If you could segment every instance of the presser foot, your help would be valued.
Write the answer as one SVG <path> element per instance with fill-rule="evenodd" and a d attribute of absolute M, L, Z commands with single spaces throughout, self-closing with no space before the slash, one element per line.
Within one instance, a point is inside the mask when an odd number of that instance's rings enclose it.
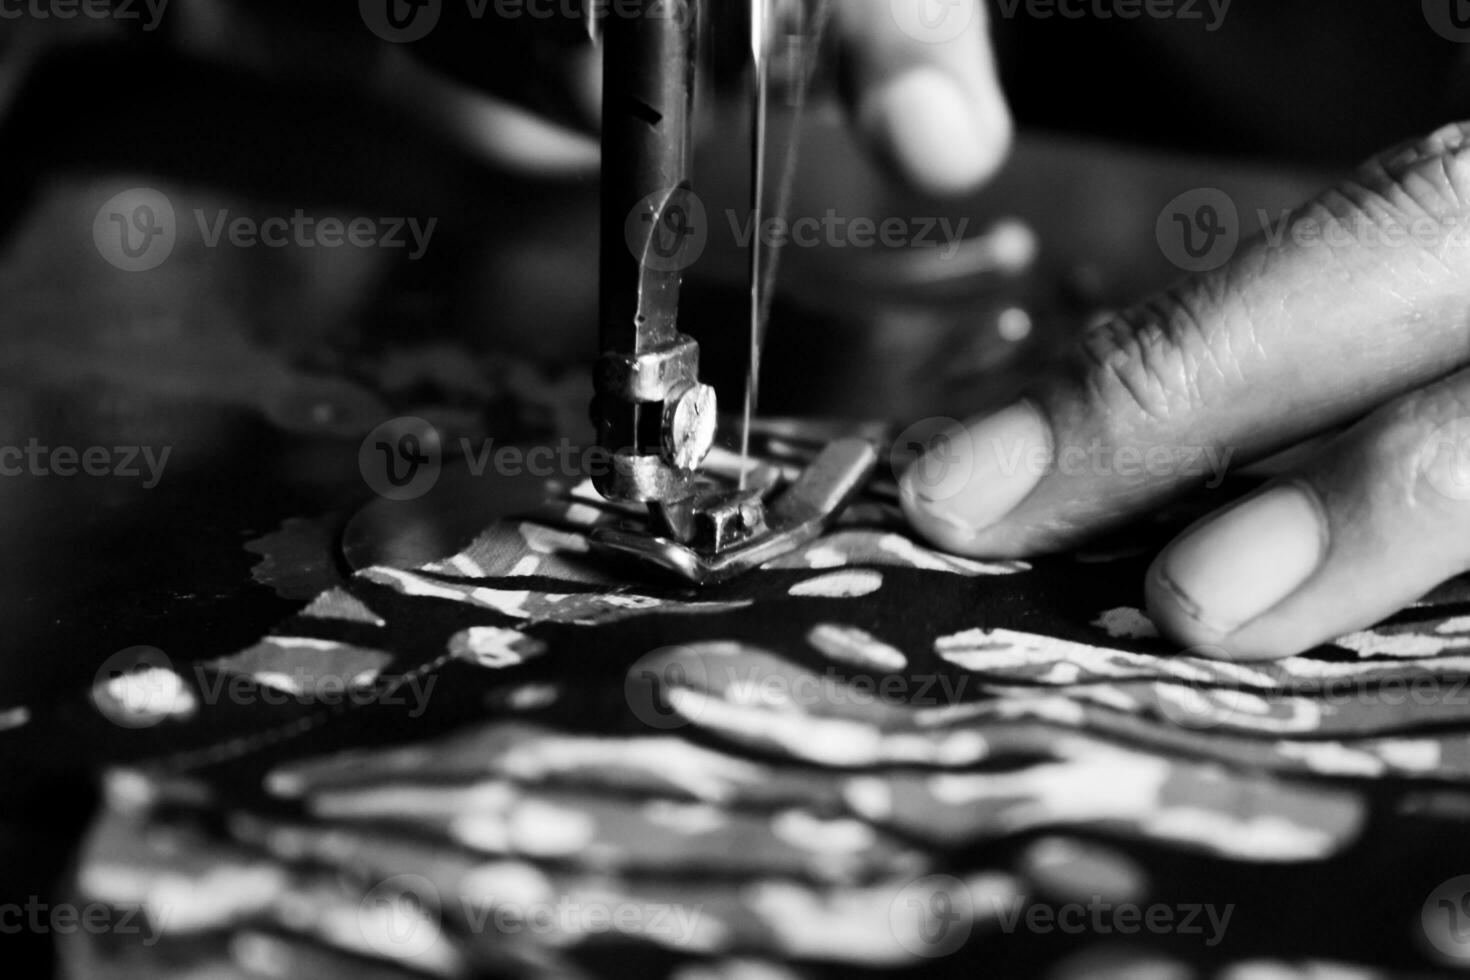
<path fill-rule="evenodd" d="M 774 469 L 759 470 L 744 488 L 716 486 L 689 499 L 654 511 L 653 520 L 668 531 L 655 534 L 651 529 L 603 528 L 592 533 L 593 544 L 658 566 L 702 587 L 733 579 L 815 540 L 833 523 L 872 474 L 879 458 L 873 444 L 863 439 L 842 439 L 829 444 L 796 479 L 783 487 Z M 675 539 L 674 534 L 687 539 L 687 544 Z"/>

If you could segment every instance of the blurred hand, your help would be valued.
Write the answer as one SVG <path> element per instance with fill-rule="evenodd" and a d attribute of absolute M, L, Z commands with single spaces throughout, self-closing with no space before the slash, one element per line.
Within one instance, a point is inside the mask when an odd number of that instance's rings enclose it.
<path fill-rule="evenodd" d="M 858 127 L 874 147 L 911 185 L 934 194 L 951 195 L 974 189 L 999 168 L 1011 144 L 1012 122 L 1002 95 L 989 42 L 986 6 L 983 0 L 833 0 L 834 25 L 846 69 L 851 106 Z"/>
<path fill-rule="evenodd" d="M 1470 124 L 1455 124 L 1382 155 L 1298 211 L 1290 224 L 1247 244 L 1224 267 L 1186 280 L 1084 335 L 1068 365 L 1037 381 L 1024 402 L 969 423 L 905 473 L 903 506 L 917 529 L 944 548 L 970 556 L 1026 556 L 1076 545 L 1091 533 L 1154 509 L 1176 492 L 1207 482 L 1212 464 L 1260 459 L 1315 435 L 1345 428 L 1256 493 L 1207 517 L 1172 542 L 1155 561 L 1145 582 L 1149 610 L 1162 631 L 1184 645 L 1243 661 L 1286 656 L 1379 621 L 1470 566 L 1470 180 Z"/>
<path fill-rule="evenodd" d="M 872 148 L 897 176 L 916 188 L 937 195 L 961 194 L 982 184 L 1002 163 L 1011 143 L 1011 119 L 1000 90 L 988 37 L 985 0 L 830 0 L 832 43 L 841 66 L 842 86 L 854 122 Z M 580 15 L 571 19 L 529 15 L 497 20 L 492 3 L 478 18 L 447 3 L 434 31 L 405 48 L 425 62 L 486 90 L 514 93 L 520 101 L 560 109 L 568 94 L 586 122 L 596 122 L 600 71 L 594 54 L 577 45 L 588 33 Z M 568 10 L 565 0 L 521 0 L 526 10 Z M 705 12 L 726 19 L 745 10 L 720 5 L 728 0 L 716 0 Z M 713 25 L 718 36 L 725 24 Z M 565 120 L 566 111 L 551 113 Z"/>

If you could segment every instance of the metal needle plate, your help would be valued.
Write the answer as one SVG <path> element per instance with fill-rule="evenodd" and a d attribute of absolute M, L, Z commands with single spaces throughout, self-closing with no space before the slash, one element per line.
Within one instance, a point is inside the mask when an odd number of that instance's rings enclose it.
<path fill-rule="evenodd" d="M 859 439 L 842 439 L 829 444 L 771 506 L 766 516 L 767 530 L 743 542 L 716 552 L 705 552 L 645 532 L 607 528 L 593 532 L 594 543 L 656 565 L 698 585 L 712 585 L 735 578 L 817 539 L 836 519 L 869 478 L 879 460 L 873 443 Z"/>

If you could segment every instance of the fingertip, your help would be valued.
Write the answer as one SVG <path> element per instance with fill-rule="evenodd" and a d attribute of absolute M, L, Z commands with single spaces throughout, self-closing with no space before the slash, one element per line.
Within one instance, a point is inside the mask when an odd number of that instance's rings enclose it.
<path fill-rule="evenodd" d="M 903 511 L 910 525 L 925 539 L 940 549 L 950 553 L 968 557 L 981 557 L 975 550 L 977 536 L 974 529 L 962 522 L 948 516 L 947 512 L 934 506 L 921 490 L 916 474 L 918 470 L 917 466 L 911 468 L 900 478 L 900 498 Z"/>
<path fill-rule="evenodd" d="M 1227 632 L 1207 624 L 1200 618 L 1198 609 L 1168 578 L 1164 570 L 1167 550 L 1152 563 L 1145 577 L 1145 598 L 1148 615 L 1162 636 L 1180 646 L 1182 651 L 1189 652 L 1199 651 L 1199 655 L 1219 659 L 1233 659 L 1223 644 L 1228 637 Z"/>
<path fill-rule="evenodd" d="M 1200 609 L 1168 578 L 1162 553 L 1148 570 L 1145 582 L 1145 599 L 1148 616 L 1163 637 L 1178 646 L 1178 655 L 1230 662 L 1248 663 L 1278 660 L 1300 652 L 1297 645 L 1267 629 L 1248 628 L 1234 632 L 1212 625 L 1203 618 Z"/>
<path fill-rule="evenodd" d="M 940 67 L 920 66 L 886 80 L 864 94 L 859 112 L 861 126 L 906 179 L 923 192 L 939 196 L 958 196 L 976 190 L 1001 168 L 1013 139 L 1012 117 L 999 91 L 992 85 L 976 89 Z"/>
<path fill-rule="evenodd" d="M 902 506 L 911 523 L 923 536 L 947 551 L 970 557 L 1003 558 L 1021 557 L 1025 551 L 1025 533 L 1007 520 L 1034 492 L 1047 472 L 1052 440 L 1048 423 L 1037 407 L 1024 399 L 999 411 L 956 427 L 930 442 L 924 454 L 904 473 L 900 481 Z"/>

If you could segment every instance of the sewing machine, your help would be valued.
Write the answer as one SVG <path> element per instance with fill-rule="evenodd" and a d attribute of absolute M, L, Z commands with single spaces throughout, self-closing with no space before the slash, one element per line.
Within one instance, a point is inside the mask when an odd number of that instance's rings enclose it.
<path fill-rule="evenodd" d="M 679 297 L 684 264 L 680 256 L 703 213 L 692 187 L 693 113 L 701 3 L 673 4 L 642 0 L 605 19 L 600 260 L 600 357 L 596 363 L 592 417 L 608 464 L 593 475 L 597 490 L 610 501 L 647 506 L 646 524 L 599 534 L 598 543 L 669 569 L 700 585 L 728 579 L 811 541 L 835 519 L 877 464 L 876 450 L 864 440 L 836 440 L 796 479 L 785 485 L 774 468 L 750 466 L 748 446 L 774 261 L 767 261 L 756 235 L 749 264 L 751 351 L 737 467 L 719 473 L 703 467 L 714 444 L 719 417 L 717 392 L 699 379 L 699 343 L 679 330 Z M 755 106 L 752 142 L 751 208 L 758 216 L 764 200 L 766 111 L 769 89 L 770 0 L 750 0 Z"/>

